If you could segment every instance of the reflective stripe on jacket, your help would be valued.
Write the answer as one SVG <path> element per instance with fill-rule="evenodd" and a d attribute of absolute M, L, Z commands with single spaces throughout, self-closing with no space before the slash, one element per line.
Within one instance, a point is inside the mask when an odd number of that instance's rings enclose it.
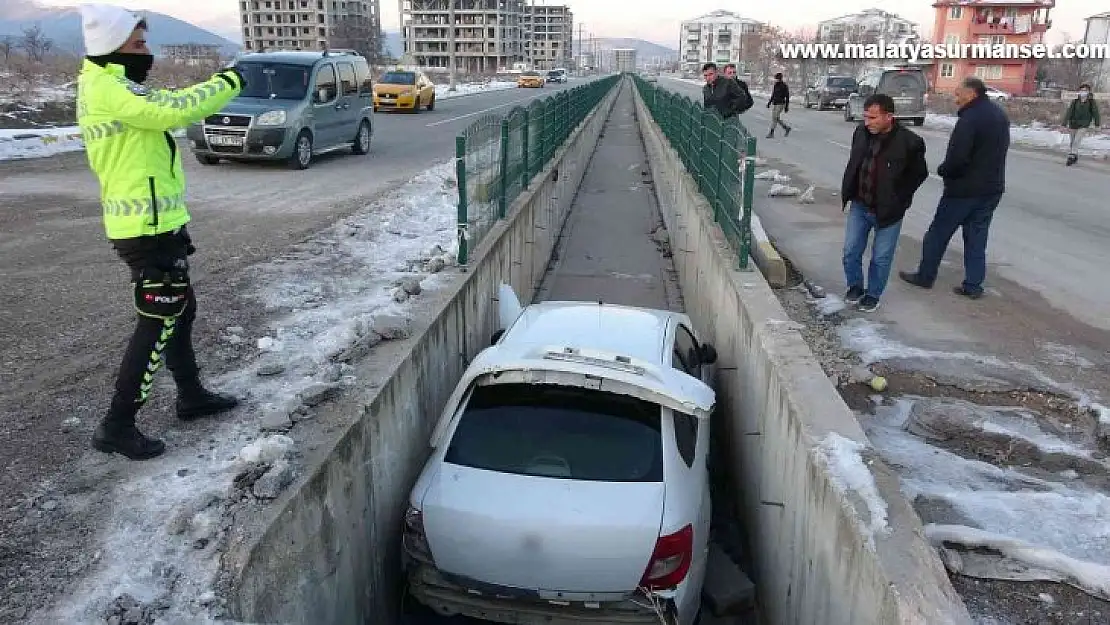
<path fill-rule="evenodd" d="M 184 202 L 185 177 L 176 141 L 169 132 L 219 112 L 225 104 L 239 93 L 241 86 L 233 73 L 218 75 L 203 83 L 176 91 L 148 89 L 125 78 L 123 66 L 111 64 L 102 67 L 85 59 L 78 82 L 77 118 L 86 147 L 86 154 L 91 168 L 99 180 L 105 229 L 108 239 L 124 239 L 154 235 L 175 230 L 186 224 L 190 218 Z"/>

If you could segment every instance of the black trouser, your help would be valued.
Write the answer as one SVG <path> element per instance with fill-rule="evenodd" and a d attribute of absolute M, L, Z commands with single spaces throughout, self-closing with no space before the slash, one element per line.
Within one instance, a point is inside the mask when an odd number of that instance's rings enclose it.
<path fill-rule="evenodd" d="M 192 329 L 196 314 L 196 300 L 191 285 L 186 292 L 187 303 L 179 315 L 166 319 L 137 314 L 137 323 L 121 364 L 116 383 L 115 393 L 107 420 L 119 425 L 132 425 L 137 412 L 146 402 L 153 385 L 154 376 L 164 361 L 171 371 L 180 391 L 189 392 L 199 389 L 198 369 L 192 343 Z M 153 270 L 157 272 L 179 271 L 188 274 L 188 255 L 194 251 L 186 230 L 182 228 L 179 232 L 128 239 L 112 240 L 113 247 L 130 269 L 132 282 L 136 283 Z"/>

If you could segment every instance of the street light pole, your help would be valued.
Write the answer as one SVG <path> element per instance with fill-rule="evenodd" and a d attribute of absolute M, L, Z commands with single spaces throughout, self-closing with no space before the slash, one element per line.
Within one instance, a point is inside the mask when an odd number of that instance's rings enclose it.
<path fill-rule="evenodd" d="M 457 0 L 448 0 L 449 40 L 449 85 L 448 92 L 456 92 L 456 40 L 455 7 Z"/>

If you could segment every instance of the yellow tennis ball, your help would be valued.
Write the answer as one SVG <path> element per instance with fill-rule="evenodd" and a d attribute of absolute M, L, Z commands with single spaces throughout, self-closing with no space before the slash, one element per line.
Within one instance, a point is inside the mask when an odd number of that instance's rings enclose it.
<path fill-rule="evenodd" d="M 870 385 L 873 389 L 880 392 L 886 389 L 887 385 L 887 379 L 882 376 L 874 376 L 871 380 Z"/>

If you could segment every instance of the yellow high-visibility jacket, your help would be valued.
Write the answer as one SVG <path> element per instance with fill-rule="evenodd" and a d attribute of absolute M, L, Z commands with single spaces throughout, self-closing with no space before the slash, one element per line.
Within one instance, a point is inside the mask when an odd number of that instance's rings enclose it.
<path fill-rule="evenodd" d="M 169 131 L 186 126 L 220 111 L 243 88 L 238 75 L 230 71 L 218 73 L 208 81 L 180 90 L 149 89 L 127 79 L 122 66 L 109 64 L 103 67 L 85 59 L 78 81 L 77 119 L 83 138 L 90 167 L 99 179 L 104 225 L 108 239 L 127 239 L 175 231 L 191 219 L 184 203 L 185 177 L 176 141 Z"/>

